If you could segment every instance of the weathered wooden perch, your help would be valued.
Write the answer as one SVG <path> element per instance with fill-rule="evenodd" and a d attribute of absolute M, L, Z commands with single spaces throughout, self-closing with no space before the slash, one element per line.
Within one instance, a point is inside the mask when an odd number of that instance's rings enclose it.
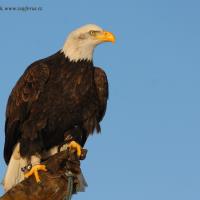
<path fill-rule="evenodd" d="M 31 177 L 18 184 L 1 197 L 0 196 L 0 200 L 63 200 L 67 193 L 67 178 L 65 174 L 66 171 L 69 170 L 74 174 L 77 175 L 80 173 L 80 162 L 74 152 L 65 151 L 58 153 L 51 157 L 46 161 L 43 163 L 47 166 L 48 172 L 40 172 L 41 181 L 40 185 L 36 183 L 34 177 Z M 78 181 L 75 177 L 74 182 L 74 188 Z M 86 153 L 86 150 L 84 150 L 82 155 L 85 157 Z M 75 193 L 75 191 L 72 192 Z"/>

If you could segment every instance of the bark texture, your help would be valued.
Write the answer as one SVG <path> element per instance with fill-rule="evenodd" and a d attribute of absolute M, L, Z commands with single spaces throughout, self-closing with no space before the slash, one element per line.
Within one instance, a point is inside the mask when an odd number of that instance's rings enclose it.
<path fill-rule="evenodd" d="M 76 152 L 65 151 L 58 153 L 51 157 L 43 163 L 46 165 L 48 172 L 40 172 L 39 174 L 41 178 L 41 183 L 37 184 L 34 177 L 30 177 L 22 182 L 18 184 L 2 196 L 0 200 L 63 200 L 67 193 L 67 186 L 68 180 L 65 174 L 68 169 L 75 175 L 74 180 L 74 189 L 77 183 L 76 175 L 80 173 L 80 162 L 75 153 Z M 84 159 L 86 155 L 86 150 L 83 150 L 82 155 L 82 159 Z M 75 193 L 75 191 L 72 192 Z"/>

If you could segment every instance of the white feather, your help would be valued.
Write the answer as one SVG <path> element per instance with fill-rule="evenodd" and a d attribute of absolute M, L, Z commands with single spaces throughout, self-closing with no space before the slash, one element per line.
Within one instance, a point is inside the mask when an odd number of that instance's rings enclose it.
<path fill-rule="evenodd" d="M 22 158 L 19 153 L 20 144 L 18 142 L 17 145 L 15 147 L 9 163 L 7 169 L 4 179 L 2 185 L 3 183 L 4 190 L 7 191 L 17 184 L 23 180 L 24 180 L 24 174 L 21 170 L 21 168 L 27 165 L 27 160 Z"/>
<path fill-rule="evenodd" d="M 94 47 L 95 49 L 96 45 L 100 43 L 100 41 L 93 38 L 88 35 L 88 32 L 92 30 L 95 31 L 103 31 L 103 29 L 96 25 L 92 24 L 88 24 L 88 25 L 83 26 L 70 33 L 66 41 L 65 42 L 62 52 L 63 52 L 66 58 L 67 56 L 70 60 L 71 61 L 75 61 L 75 62 L 79 60 L 87 60 L 91 61 L 93 57 Z"/>

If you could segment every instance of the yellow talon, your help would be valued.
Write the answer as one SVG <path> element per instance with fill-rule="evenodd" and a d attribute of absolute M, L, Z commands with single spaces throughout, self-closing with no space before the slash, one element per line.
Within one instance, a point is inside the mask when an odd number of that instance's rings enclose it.
<path fill-rule="evenodd" d="M 79 158 L 81 156 L 81 152 L 82 148 L 77 142 L 73 141 L 69 143 L 68 146 L 69 149 L 76 149 L 77 155 Z"/>
<path fill-rule="evenodd" d="M 39 165 L 41 164 L 37 165 L 36 165 L 32 167 L 30 171 L 25 174 L 25 178 L 27 178 L 33 175 L 34 175 L 37 183 L 41 182 L 40 181 L 40 178 L 38 172 L 39 171 L 47 171 L 46 166 L 44 165 Z"/>

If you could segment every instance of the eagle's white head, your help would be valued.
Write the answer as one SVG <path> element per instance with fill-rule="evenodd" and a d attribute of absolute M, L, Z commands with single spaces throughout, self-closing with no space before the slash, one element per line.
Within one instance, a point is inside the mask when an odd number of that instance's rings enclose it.
<path fill-rule="evenodd" d="M 88 24 L 77 29 L 70 33 L 66 41 L 65 42 L 64 46 L 62 49 L 63 54 L 64 52 L 65 57 L 68 57 L 71 61 L 86 60 L 91 61 L 92 59 L 94 50 L 97 45 L 102 43 L 105 42 L 115 42 L 115 36 L 110 32 L 104 30 L 100 27 L 96 25 L 92 24 Z"/>

